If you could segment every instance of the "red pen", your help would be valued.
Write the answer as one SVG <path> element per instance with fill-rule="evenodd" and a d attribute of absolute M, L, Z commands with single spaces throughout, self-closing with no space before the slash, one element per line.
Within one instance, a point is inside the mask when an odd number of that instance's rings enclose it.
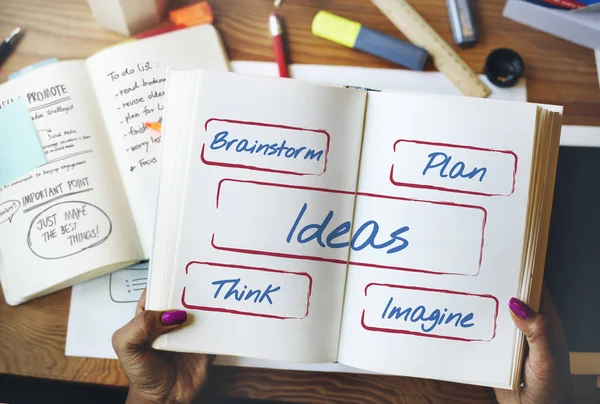
<path fill-rule="evenodd" d="M 278 66 L 279 72 L 279 76 L 283 78 L 287 78 L 289 77 L 287 65 L 285 58 L 285 54 L 283 42 L 283 31 L 281 22 L 279 16 L 275 13 L 271 13 L 269 19 L 269 25 L 273 41 L 275 57 Z"/>

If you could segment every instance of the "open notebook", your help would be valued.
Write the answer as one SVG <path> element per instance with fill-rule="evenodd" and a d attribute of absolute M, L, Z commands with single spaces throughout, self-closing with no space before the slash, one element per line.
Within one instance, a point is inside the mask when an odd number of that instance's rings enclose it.
<path fill-rule="evenodd" d="M 422 377 L 509 388 L 518 384 L 523 341 L 512 322 L 506 304 L 513 295 L 536 304 L 539 297 L 562 114 L 537 105 L 403 93 L 378 93 L 318 86 L 291 81 L 203 71 L 170 71 L 168 83 L 155 242 L 148 283 L 147 308 L 154 310 L 182 308 L 193 314 L 189 325 L 156 341 L 155 348 L 302 362 L 336 362 L 376 372 Z"/>
<path fill-rule="evenodd" d="M 151 247 L 158 178 L 158 154 L 162 136 L 144 127 L 143 122 L 158 120 L 164 108 L 165 75 L 167 63 L 183 67 L 228 70 L 227 61 L 215 27 L 205 25 L 112 47 L 96 54 L 84 61 L 66 61 L 42 68 L 0 86 L 0 107 L 19 97 L 26 101 L 49 163 L 12 183 L 0 188 L 0 278 L 7 303 L 14 305 L 111 271 L 148 257 Z"/>

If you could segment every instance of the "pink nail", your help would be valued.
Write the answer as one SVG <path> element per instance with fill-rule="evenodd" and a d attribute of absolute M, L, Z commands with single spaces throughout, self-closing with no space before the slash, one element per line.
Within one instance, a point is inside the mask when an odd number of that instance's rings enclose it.
<path fill-rule="evenodd" d="M 187 312 L 180 310 L 171 311 L 162 313 L 161 318 L 161 323 L 166 326 L 176 325 L 185 322 L 187 318 Z"/>
<path fill-rule="evenodd" d="M 520 300 L 515 298 L 511 298 L 509 302 L 509 307 L 519 318 L 524 320 L 532 316 L 534 312 L 529 306 Z"/>

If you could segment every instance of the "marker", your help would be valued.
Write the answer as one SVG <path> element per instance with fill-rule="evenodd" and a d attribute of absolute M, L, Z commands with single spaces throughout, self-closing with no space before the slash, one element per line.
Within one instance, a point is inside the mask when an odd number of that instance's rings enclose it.
<path fill-rule="evenodd" d="M 143 124 L 145 125 L 144 126 L 153 130 L 159 133 L 161 133 L 162 128 L 162 124 L 157 122 L 147 122 Z"/>
<path fill-rule="evenodd" d="M 454 39 L 456 44 L 462 47 L 467 47 L 475 45 L 478 40 L 478 32 L 476 24 L 475 17 L 472 6 L 471 0 L 447 0 L 448 11 Z"/>
<path fill-rule="evenodd" d="M 4 62 L 12 52 L 21 38 L 23 34 L 23 30 L 17 26 L 0 44 L 0 65 Z"/>
<path fill-rule="evenodd" d="M 271 13 L 269 17 L 269 25 L 272 38 L 275 56 L 279 71 L 279 76 L 283 78 L 288 78 L 289 76 L 285 54 L 283 42 L 283 31 L 281 21 L 279 16 L 275 13 Z"/>
<path fill-rule="evenodd" d="M 409 43 L 363 26 L 359 23 L 344 18 L 321 10 L 314 18 L 312 26 L 312 33 L 317 36 L 324 38 L 345 46 L 359 50 L 385 59 L 414 70 L 423 70 L 425 63 L 429 56 L 426 50 Z"/>

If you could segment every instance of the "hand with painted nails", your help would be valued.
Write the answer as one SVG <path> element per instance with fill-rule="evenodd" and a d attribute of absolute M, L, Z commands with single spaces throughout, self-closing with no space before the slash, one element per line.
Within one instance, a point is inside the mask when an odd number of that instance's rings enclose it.
<path fill-rule="evenodd" d="M 509 306 L 513 320 L 526 337 L 528 351 L 523 370 L 523 385 L 515 391 L 495 389 L 497 399 L 500 404 L 559 404 L 570 403 L 571 391 L 568 347 L 561 321 L 548 293 L 544 290 L 540 305 L 540 313 L 537 313 L 520 300 L 514 298 L 510 300 Z"/>
<path fill-rule="evenodd" d="M 187 313 L 183 311 L 173 311 L 161 312 L 145 310 L 145 291 L 139 301 L 134 319 L 114 333 L 112 340 L 113 346 L 122 366 L 130 381 L 130 387 L 127 400 L 127 404 L 174 403 L 190 403 L 199 393 L 206 381 L 207 373 L 212 358 L 206 355 L 160 351 L 152 349 L 151 344 L 159 336 L 170 332 L 182 326 L 187 318 Z"/>

